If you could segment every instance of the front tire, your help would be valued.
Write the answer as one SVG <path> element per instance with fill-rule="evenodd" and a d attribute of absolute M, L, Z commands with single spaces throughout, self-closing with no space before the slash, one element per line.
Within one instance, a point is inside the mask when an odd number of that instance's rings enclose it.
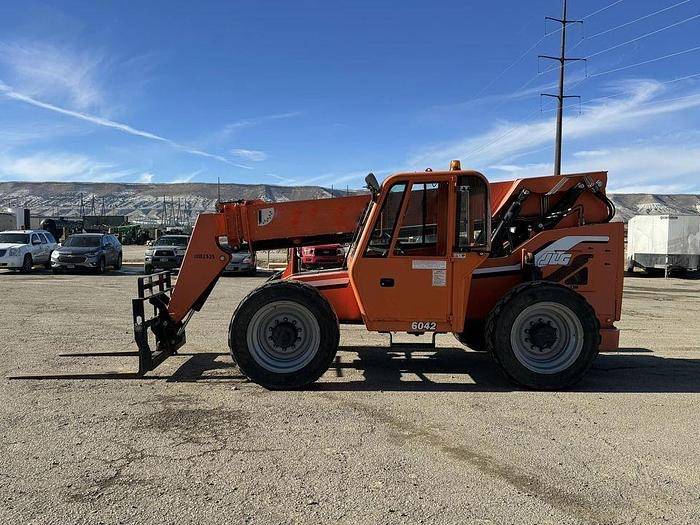
<path fill-rule="evenodd" d="M 327 300 L 312 286 L 293 281 L 273 281 L 254 290 L 240 303 L 232 317 L 229 329 L 229 345 L 233 359 L 245 375 L 253 381 L 269 389 L 296 389 L 314 382 L 327 370 L 336 354 L 339 342 L 339 329 L 337 317 Z"/>
<path fill-rule="evenodd" d="M 562 285 L 545 281 L 535 281 L 518 285 L 501 299 L 487 317 L 486 326 L 486 339 L 488 348 L 497 364 L 511 381 L 521 386 L 534 389 L 551 390 L 565 388 L 578 382 L 590 367 L 597 354 L 600 341 L 599 322 L 592 307 L 581 295 Z"/>
<path fill-rule="evenodd" d="M 122 254 L 119 254 L 116 262 L 114 268 L 116 270 L 121 270 L 122 266 Z"/>
<path fill-rule="evenodd" d="M 106 265 L 104 257 L 100 257 L 98 261 L 98 265 L 95 270 L 96 274 L 101 274 L 105 273 L 106 267 Z"/>
<path fill-rule="evenodd" d="M 29 273 L 32 271 L 33 267 L 33 260 L 31 255 L 26 253 L 23 259 L 23 263 L 20 269 L 21 274 L 22 273 Z"/>

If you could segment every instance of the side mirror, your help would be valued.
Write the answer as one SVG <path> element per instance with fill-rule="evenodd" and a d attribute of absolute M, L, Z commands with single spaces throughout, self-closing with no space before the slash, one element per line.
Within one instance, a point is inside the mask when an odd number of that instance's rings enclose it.
<path fill-rule="evenodd" d="M 380 191 L 380 186 L 374 174 L 370 173 L 365 177 L 366 187 L 371 191 L 373 200 L 375 200 L 378 195 Z"/>

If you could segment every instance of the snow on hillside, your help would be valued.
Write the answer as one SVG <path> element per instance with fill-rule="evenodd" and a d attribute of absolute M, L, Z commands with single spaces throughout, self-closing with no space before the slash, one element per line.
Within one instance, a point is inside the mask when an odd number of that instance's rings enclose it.
<path fill-rule="evenodd" d="M 190 183 L 182 184 L 140 184 L 51 182 L 41 183 L 19 182 L 0 182 L 0 209 L 10 207 L 29 207 L 33 216 L 55 216 L 68 217 L 80 215 L 82 198 L 84 213 L 101 215 L 104 205 L 104 215 L 128 215 L 130 222 L 157 222 L 162 215 L 165 200 L 169 214 L 173 208 L 184 216 L 195 217 L 201 211 L 213 211 L 218 197 L 217 184 Z M 221 184 L 221 200 L 262 199 L 268 201 L 279 201 L 326 198 L 345 194 L 344 191 L 328 189 L 316 186 L 292 187 L 265 185 Z"/>

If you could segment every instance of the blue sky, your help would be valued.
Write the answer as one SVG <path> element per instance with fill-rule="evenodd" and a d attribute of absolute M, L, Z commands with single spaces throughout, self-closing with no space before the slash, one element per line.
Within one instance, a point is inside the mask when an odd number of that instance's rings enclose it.
<path fill-rule="evenodd" d="M 545 35 L 544 15 L 559 16 L 561 7 L 559 0 L 445 1 L 166 1 L 25 1 L 0 4 L 0 180 L 54 180 L 136 182 L 228 182 L 361 187 L 364 175 L 371 170 L 381 178 L 395 171 L 445 168 L 453 157 L 497 180 L 547 174 L 553 169 L 554 102 L 538 94 L 555 89 L 556 73 L 549 62 L 537 60 L 537 54 L 558 54 L 560 33 Z M 582 96 L 582 101 L 569 100 L 565 124 L 564 171 L 609 170 L 611 190 L 627 192 L 700 192 L 700 0 L 570 0 L 570 17 L 585 18 L 584 27 L 570 26 L 569 54 L 590 59 L 568 66 L 568 93 Z"/>

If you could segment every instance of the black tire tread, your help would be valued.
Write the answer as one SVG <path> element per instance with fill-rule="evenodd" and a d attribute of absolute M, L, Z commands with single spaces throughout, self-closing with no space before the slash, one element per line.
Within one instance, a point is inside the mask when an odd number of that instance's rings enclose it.
<path fill-rule="evenodd" d="M 499 368 L 510 381 L 525 387 L 530 386 L 521 383 L 514 378 L 507 372 L 506 368 L 499 358 L 494 346 L 495 340 L 495 333 L 497 321 L 506 305 L 517 295 L 525 291 L 547 286 L 559 286 L 571 291 L 571 289 L 551 281 L 541 280 L 539 281 L 528 281 L 515 286 L 499 300 L 487 316 L 485 322 L 485 337 L 487 350 Z M 595 320 L 596 346 L 599 346 L 601 341 L 600 330 L 600 322 L 591 305 L 582 297 L 583 307 L 588 309 L 587 314 L 591 316 Z"/>
<path fill-rule="evenodd" d="M 34 263 L 32 255 L 28 253 L 24 255 L 22 267 L 20 269 L 20 273 L 31 273 Z M 27 259 L 28 259 L 30 263 L 28 267 L 26 267 L 25 268 Z"/>
<path fill-rule="evenodd" d="M 330 366 L 336 354 L 340 338 L 338 317 L 332 307 L 317 289 L 305 283 L 293 280 L 278 280 L 265 283 L 248 293 L 235 309 L 229 325 L 228 336 L 228 342 L 232 357 L 244 374 L 252 380 L 269 389 L 298 389 L 316 381 Z M 303 369 L 291 374 L 275 374 L 262 370 L 256 363 L 251 368 L 236 358 L 236 349 L 233 338 L 237 316 L 241 314 L 247 303 L 254 299 L 256 295 L 268 293 L 271 289 L 274 293 L 276 288 L 286 288 L 283 297 L 290 300 L 294 300 L 291 295 L 298 293 L 307 300 L 324 310 L 324 314 L 328 316 L 333 325 L 332 334 L 328 346 L 331 350 L 326 349 L 326 356 L 314 370 Z M 320 348 L 318 352 L 323 352 L 324 348 Z"/>

